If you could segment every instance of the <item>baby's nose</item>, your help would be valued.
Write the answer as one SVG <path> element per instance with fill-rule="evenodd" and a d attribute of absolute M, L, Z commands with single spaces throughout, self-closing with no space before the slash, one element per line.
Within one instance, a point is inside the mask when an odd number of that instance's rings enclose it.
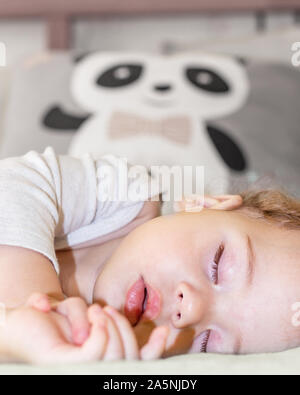
<path fill-rule="evenodd" d="M 204 292 L 197 289 L 191 285 L 185 282 L 181 282 L 178 286 L 175 292 L 176 299 L 175 308 L 172 317 L 172 322 L 175 327 L 179 329 L 194 325 L 202 321 L 204 317 L 207 303 L 206 302 L 206 298 Z"/>

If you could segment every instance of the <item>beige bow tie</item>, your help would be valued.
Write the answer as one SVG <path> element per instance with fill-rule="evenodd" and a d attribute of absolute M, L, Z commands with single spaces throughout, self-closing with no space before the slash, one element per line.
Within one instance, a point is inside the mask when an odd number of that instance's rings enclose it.
<path fill-rule="evenodd" d="M 109 135 L 111 139 L 116 139 L 125 138 L 139 134 L 148 134 L 163 137 L 179 143 L 187 145 L 189 143 L 191 134 L 191 122 L 186 116 L 176 116 L 163 119 L 158 121 L 149 119 L 123 112 L 115 112 L 111 117 L 109 129 Z"/>

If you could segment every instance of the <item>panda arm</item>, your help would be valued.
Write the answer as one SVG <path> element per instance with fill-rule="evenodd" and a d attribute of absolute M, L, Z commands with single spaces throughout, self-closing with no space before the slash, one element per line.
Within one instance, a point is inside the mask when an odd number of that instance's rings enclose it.
<path fill-rule="evenodd" d="M 82 116 L 82 117 L 66 113 L 61 107 L 57 105 L 49 109 L 44 115 L 42 121 L 43 125 L 50 129 L 55 130 L 60 130 L 71 131 L 78 130 L 83 123 L 90 117 L 88 116 Z"/>
<path fill-rule="evenodd" d="M 215 125 L 207 124 L 206 127 L 207 133 L 214 147 L 224 162 L 229 168 L 231 170 L 238 172 L 243 172 L 247 170 L 248 166 L 247 159 L 242 147 L 233 137 L 232 135 L 225 130 Z"/>

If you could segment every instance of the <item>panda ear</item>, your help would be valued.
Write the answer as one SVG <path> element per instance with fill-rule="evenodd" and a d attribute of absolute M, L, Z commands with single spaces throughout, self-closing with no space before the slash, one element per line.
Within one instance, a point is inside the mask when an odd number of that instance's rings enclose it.
<path fill-rule="evenodd" d="M 79 63 L 84 59 L 92 53 L 88 52 L 86 53 L 79 54 L 74 56 L 74 63 Z"/>

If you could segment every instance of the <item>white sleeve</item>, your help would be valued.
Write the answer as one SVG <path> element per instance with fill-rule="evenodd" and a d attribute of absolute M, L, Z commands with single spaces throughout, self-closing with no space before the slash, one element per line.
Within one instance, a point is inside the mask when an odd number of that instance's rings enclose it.
<path fill-rule="evenodd" d="M 95 161 L 88 155 L 78 159 L 66 156 L 56 156 L 52 148 L 47 148 L 43 154 L 39 154 L 33 151 L 22 157 L 5 159 L 0 161 L 0 244 L 18 246 L 34 250 L 48 257 L 59 273 L 55 250 L 85 242 L 114 231 L 124 226 L 133 220 L 142 208 L 145 200 L 149 198 L 148 181 L 139 182 L 139 186 L 143 191 L 135 201 L 130 199 L 119 200 L 118 187 L 129 180 L 119 178 L 127 166 L 123 161 L 119 162 L 113 157 L 105 158 Z M 136 181 L 128 185 L 129 192 L 137 187 Z M 108 170 L 113 177 L 103 177 L 103 170 Z M 114 197 L 104 198 L 108 191 L 113 191 Z"/>

